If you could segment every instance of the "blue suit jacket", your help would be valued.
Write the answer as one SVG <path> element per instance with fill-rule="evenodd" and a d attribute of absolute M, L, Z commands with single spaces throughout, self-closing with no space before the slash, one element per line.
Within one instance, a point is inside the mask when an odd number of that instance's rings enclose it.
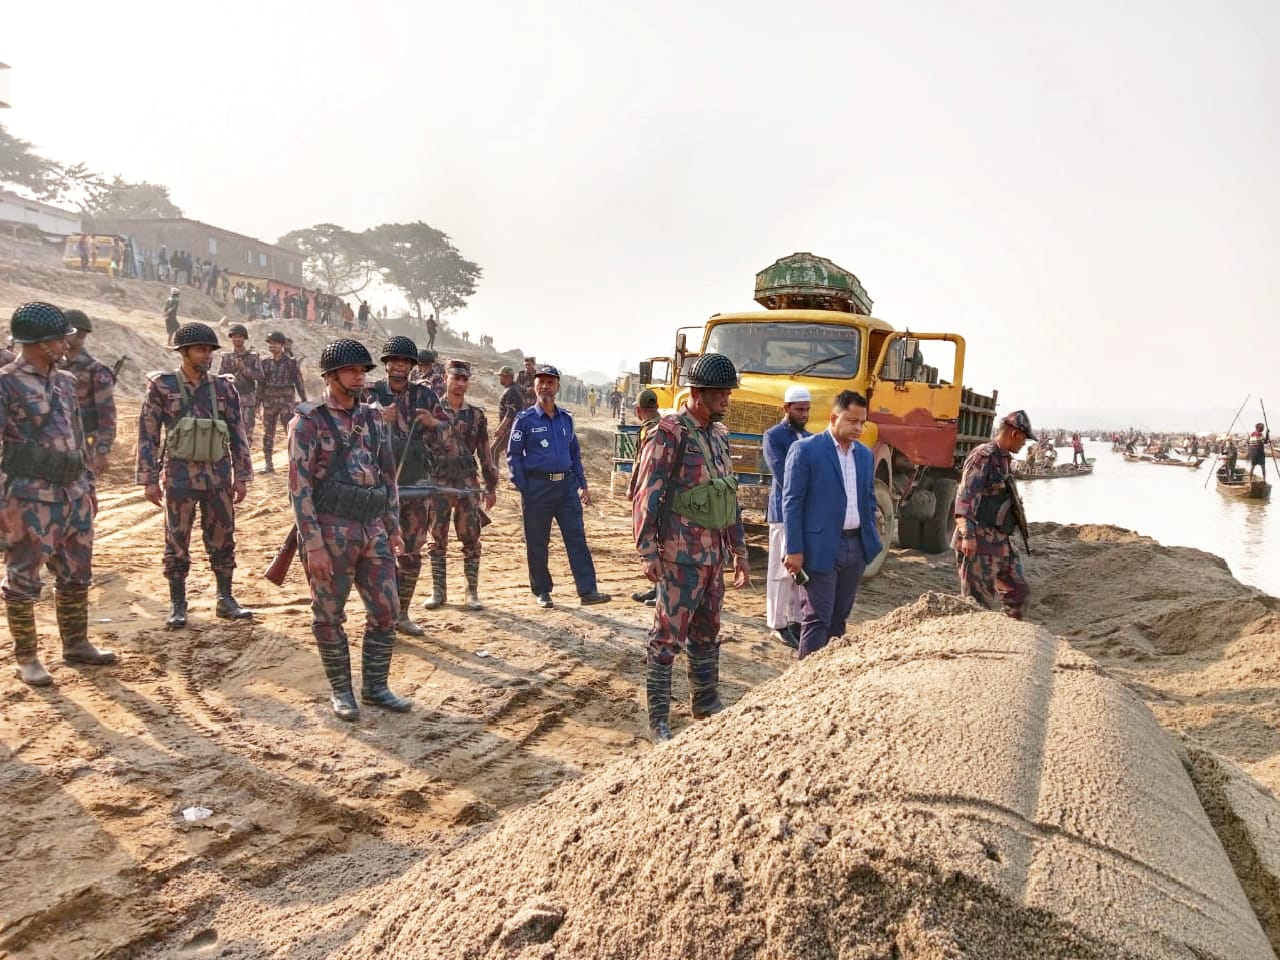
<path fill-rule="evenodd" d="M 834 440 L 827 430 L 793 444 L 786 459 L 782 505 L 787 553 L 803 553 L 806 572 L 833 572 L 840 544 L 846 501 L 843 478 Z M 853 445 L 861 537 L 864 554 L 868 562 L 881 552 L 882 546 L 876 527 L 876 504 L 874 492 L 874 462 L 871 450 L 856 441 Z"/>
<path fill-rule="evenodd" d="M 807 430 L 797 434 L 785 418 L 782 422 L 772 427 L 763 434 L 763 454 L 766 465 L 772 476 L 771 486 L 766 518 L 769 523 L 783 523 L 782 503 L 783 483 L 785 476 L 785 466 L 787 455 L 792 445 L 800 438 L 812 436 Z"/>

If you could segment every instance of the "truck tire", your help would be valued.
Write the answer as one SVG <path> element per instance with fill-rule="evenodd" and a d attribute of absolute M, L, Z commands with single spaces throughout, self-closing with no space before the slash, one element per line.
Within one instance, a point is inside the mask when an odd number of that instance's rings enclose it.
<path fill-rule="evenodd" d="M 934 481 L 935 502 L 934 514 L 922 523 L 920 547 L 925 553 L 934 554 L 941 553 L 949 549 L 955 525 L 954 504 L 959 482 L 950 478 L 939 478 Z"/>
<path fill-rule="evenodd" d="M 897 533 L 898 545 L 904 548 L 920 548 L 922 523 L 918 520 L 912 520 L 905 517 L 899 516 Z"/>
<path fill-rule="evenodd" d="M 868 562 L 864 571 L 863 579 L 871 579 L 879 573 L 887 558 L 890 548 L 894 542 L 896 531 L 896 514 L 893 496 L 888 484 L 878 478 L 875 485 L 875 493 L 877 505 L 877 527 L 883 546 L 881 553 Z"/>

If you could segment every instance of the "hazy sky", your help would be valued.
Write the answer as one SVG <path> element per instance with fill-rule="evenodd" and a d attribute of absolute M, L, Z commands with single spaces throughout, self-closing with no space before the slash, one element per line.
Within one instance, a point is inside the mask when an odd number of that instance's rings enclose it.
<path fill-rule="evenodd" d="M 1233 407 L 1277 383 L 1280 285 L 1280 5 L 1273 0 L 1034 3 L 687 2 L 247 3 L 133 5 L 131 22 L 80 2 L 7 4 L 0 58 L 12 66 L 10 109 L 0 119 L 51 157 L 167 184 L 187 215 L 270 240 L 293 228 L 329 220 L 357 230 L 380 222 L 422 219 L 448 233 L 486 272 L 478 295 L 454 324 L 574 369 L 605 369 L 670 350 L 675 326 L 750 307 L 754 272 L 796 249 L 817 252 L 858 273 L 876 303 L 875 313 L 896 326 L 960 332 L 970 344 L 966 383 L 985 391 L 999 386 L 1003 409 Z"/>

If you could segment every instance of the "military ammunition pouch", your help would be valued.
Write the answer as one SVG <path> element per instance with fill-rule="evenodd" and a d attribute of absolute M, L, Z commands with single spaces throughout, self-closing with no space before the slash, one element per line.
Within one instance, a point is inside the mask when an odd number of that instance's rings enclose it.
<path fill-rule="evenodd" d="M 80 479 L 86 466 L 83 451 L 67 452 L 53 450 L 34 444 L 10 441 L 5 443 L 2 460 L 5 473 L 10 478 L 40 479 L 57 485 L 68 485 Z"/>
<path fill-rule="evenodd" d="M 213 418 L 198 418 L 185 414 L 192 399 L 183 376 L 179 371 L 177 378 L 183 398 L 182 415 L 168 430 L 167 441 L 167 450 L 170 457 L 193 462 L 217 462 L 228 456 L 230 445 L 230 430 L 226 422 L 218 416 L 216 392 L 212 379 L 208 383 L 212 398 L 211 406 L 213 413 Z"/>
<path fill-rule="evenodd" d="M 1017 528 L 1017 523 L 1010 496 L 1007 494 L 998 496 L 983 496 L 980 500 L 975 515 L 980 524 L 997 529 L 1001 533 L 1007 536 L 1012 534 Z"/>
<path fill-rule="evenodd" d="M 692 523 L 709 530 L 721 530 L 732 526 L 738 521 L 737 478 L 731 474 L 726 476 L 717 476 L 693 487 L 675 491 L 671 499 L 671 511 Z M 699 429 L 686 422 L 687 436 L 692 438 L 698 448 L 709 471 L 719 473 L 719 466 Z"/>
<path fill-rule="evenodd" d="M 363 523 L 370 523 L 385 516 L 389 502 L 387 493 L 379 488 L 363 487 L 327 478 L 318 484 L 313 495 L 314 504 L 318 514 L 327 514 Z"/>
<path fill-rule="evenodd" d="M 83 431 L 86 436 L 96 436 L 99 429 L 99 415 L 96 406 L 86 409 L 81 409 L 80 414 Z"/>

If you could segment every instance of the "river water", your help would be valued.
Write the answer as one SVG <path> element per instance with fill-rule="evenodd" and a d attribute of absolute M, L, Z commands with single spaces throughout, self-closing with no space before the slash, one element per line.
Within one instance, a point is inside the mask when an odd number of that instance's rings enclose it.
<path fill-rule="evenodd" d="M 1225 558 L 1236 579 L 1280 597 L 1280 501 L 1241 501 L 1218 494 L 1211 470 L 1214 462 L 1210 457 L 1198 470 L 1127 462 L 1105 442 L 1086 442 L 1086 456 L 1095 458 L 1095 470 L 1091 476 L 1024 482 L 1019 485 L 1029 521 L 1109 524 L 1135 531 L 1167 545 L 1194 547 Z M 1279 489 L 1272 495 L 1280 498 L 1280 488 L 1274 463 L 1268 463 L 1268 479 Z M 1070 448 L 1058 449 L 1059 463 L 1071 456 Z"/>

